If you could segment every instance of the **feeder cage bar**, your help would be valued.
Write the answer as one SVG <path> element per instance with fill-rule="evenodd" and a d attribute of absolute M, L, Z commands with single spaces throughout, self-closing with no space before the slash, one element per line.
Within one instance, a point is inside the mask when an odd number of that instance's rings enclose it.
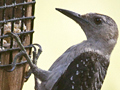
<path fill-rule="evenodd" d="M 21 90 L 24 82 L 25 73 L 26 73 L 28 69 L 28 65 L 26 59 L 23 57 L 19 58 L 17 61 L 17 65 L 14 71 L 10 72 L 8 72 L 11 67 L 13 60 L 16 54 L 20 52 L 21 51 L 16 41 L 11 37 L 6 34 L 6 33 L 13 32 L 11 33 L 16 33 L 19 37 L 26 50 L 26 51 L 30 56 L 31 54 L 32 45 L 32 41 L 34 30 L 33 31 L 34 23 L 35 15 L 34 17 L 35 2 L 36 4 L 35 0 L 0 0 L 0 90 Z"/>

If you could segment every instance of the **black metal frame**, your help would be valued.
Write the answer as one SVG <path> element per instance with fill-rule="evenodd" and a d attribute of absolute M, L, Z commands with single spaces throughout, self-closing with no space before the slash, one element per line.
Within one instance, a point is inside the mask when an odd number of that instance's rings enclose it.
<path fill-rule="evenodd" d="M 32 41 L 34 30 L 33 31 L 34 22 L 34 18 L 35 20 L 34 14 L 35 2 L 36 4 L 35 0 L 30 1 L 32 2 L 28 2 L 25 0 L 20 0 L 23 2 L 17 3 L 15 2 L 18 0 L 12 0 L 12 4 L 8 5 L 6 4 L 7 2 L 7 0 L 3 0 L 3 4 L 4 5 L 0 6 L 0 10 L 1 10 L 4 12 L 0 12 L 1 13 L 2 13 L 2 20 L 0 20 L 0 25 L 2 25 L 3 29 L 2 31 L 1 29 L 1 37 L 0 35 L 1 42 L 0 46 L 3 47 L 3 39 L 10 36 L 6 35 L 4 35 L 4 24 L 8 23 L 6 22 L 11 22 L 11 31 L 12 33 L 14 28 L 14 24 L 16 21 L 20 21 L 21 19 L 21 33 L 17 33 L 17 34 L 22 36 L 23 35 L 30 34 L 30 44 L 29 46 L 25 46 L 26 50 L 27 48 L 31 50 L 32 46 L 31 47 Z M 13 46 L 13 38 L 11 38 L 10 47 L 11 48 L 0 51 L 0 56 L 1 58 L 1 54 L 5 52 L 10 52 L 10 58 L 8 59 L 12 59 L 12 55 L 13 51 L 18 50 L 20 50 L 20 48 L 12 48 Z M 23 30 L 23 21 L 24 21 L 26 20 L 31 20 L 31 29 L 30 31 L 22 32 Z M 27 5 L 32 5 L 32 16 L 29 17 L 25 16 L 25 7 L 29 6 Z M 15 17 L 15 9 L 17 6 L 21 6 L 22 8 L 22 16 L 18 18 Z M 5 20 L 5 10 L 8 8 L 12 8 L 12 12 L 9 13 L 12 13 L 12 18 L 8 19 L 9 20 Z M 11 63 L 7 65 L 0 65 L 0 68 L 7 67 L 11 66 Z M 27 62 L 28 61 L 22 61 L 19 63 L 16 64 L 18 65 L 23 64 Z"/>

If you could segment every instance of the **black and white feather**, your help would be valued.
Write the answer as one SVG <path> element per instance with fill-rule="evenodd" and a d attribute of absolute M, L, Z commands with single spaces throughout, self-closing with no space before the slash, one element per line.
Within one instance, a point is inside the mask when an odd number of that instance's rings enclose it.
<path fill-rule="evenodd" d="M 75 60 L 71 62 L 67 69 L 61 76 L 55 84 L 53 88 L 51 89 L 54 90 L 100 90 L 106 74 L 109 63 L 109 60 L 105 57 L 104 56 L 99 54 L 100 53 L 94 52 L 89 51 L 87 52 L 81 53 L 79 56 L 74 59 Z"/>

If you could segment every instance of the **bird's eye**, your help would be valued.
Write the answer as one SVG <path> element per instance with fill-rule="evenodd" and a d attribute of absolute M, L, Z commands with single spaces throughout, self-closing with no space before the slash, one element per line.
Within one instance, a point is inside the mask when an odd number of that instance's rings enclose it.
<path fill-rule="evenodd" d="M 94 22 L 97 26 L 98 25 L 102 24 L 102 19 L 98 17 L 94 18 Z"/>

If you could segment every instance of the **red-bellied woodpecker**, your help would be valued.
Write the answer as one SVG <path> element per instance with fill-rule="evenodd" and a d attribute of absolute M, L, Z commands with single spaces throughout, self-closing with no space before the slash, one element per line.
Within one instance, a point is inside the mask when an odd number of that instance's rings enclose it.
<path fill-rule="evenodd" d="M 42 81 L 40 88 L 40 90 L 100 90 L 105 78 L 107 71 L 107 69 L 109 65 L 109 61 L 110 55 L 117 41 L 118 35 L 118 29 L 116 24 L 113 19 L 108 16 L 96 13 L 90 13 L 83 15 L 78 14 L 74 12 L 68 10 L 60 9 L 56 8 L 56 10 L 60 11 L 60 12 L 69 17 L 79 24 L 83 30 L 87 38 L 87 40 L 82 42 L 82 43 L 75 45 L 71 47 L 62 54 L 49 69 L 49 73 L 47 76 L 45 81 Z"/>
<path fill-rule="evenodd" d="M 109 61 L 111 53 L 117 41 L 118 35 L 118 29 L 116 24 L 113 19 L 108 16 L 96 13 L 90 13 L 83 15 L 78 14 L 74 12 L 68 10 L 60 9 L 56 8 L 56 10 L 60 11 L 60 12 L 69 17 L 79 24 L 83 30 L 87 38 L 88 39 L 76 45 L 74 45 L 67 49 L 53 64 L 48 71 L 47 71 L 40 69 L 29 60 L 31 59 L 27 56 L 26 55 L 29 64 L 31 68 L 33 74 L 35 75 L 36 79 L 36 90 L 100 90 L 105 78 L 109 64 Z M 41 80 L 41 84 L 38 83 L 37 80 Z"/>

